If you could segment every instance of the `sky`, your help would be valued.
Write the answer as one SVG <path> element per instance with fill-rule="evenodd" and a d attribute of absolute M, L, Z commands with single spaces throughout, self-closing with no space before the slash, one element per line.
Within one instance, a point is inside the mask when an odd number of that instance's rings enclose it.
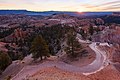
<path fill-rule="evenodd" d="M 12 10 L 10 9 L 18 10 L 25 9 L 31 11 L 76 11 L 81 12 L 92 11 L 90 12 L 95 11 L 120 11 L 120 0 L 0 0 L 0 9 L 4 10 L 3 9 L 7 10 L 5 9 L 9 9 Z"/>

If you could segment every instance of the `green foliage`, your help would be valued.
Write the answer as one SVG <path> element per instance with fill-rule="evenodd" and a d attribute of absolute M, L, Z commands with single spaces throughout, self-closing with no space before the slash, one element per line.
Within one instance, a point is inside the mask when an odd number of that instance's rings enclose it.
<path fill-rule="evenodd" d="M 0 52 L 0 69 L 1 71 L 5 70 L 7 66 L 9 66 L 12 62 L 12 61 L 8 54 L 6 53 Z"/>
<path fill-rule="evenodd" d="M 93 35 L 94 31 L 94 29 L 92 25 L 91 27 L 90 25 L 89 30 L 90 35 Z"/>
<path fill-rule="evenodd" d="M 20 54 L 19 52 L 18 56 L 18 60 L 23 60 L 24 58 L 21 52 Z"/>
<path fill-rule="evenodd" d="M 80 33 L 83 39 L 87 39 L 87 33 L 85 33 L 85 32 L 82 28 L 79 33 Z"/>
<path fill-rule="evenodd" d="M 64 38 L 65 38 L 65 34 L 69 31 L 67 30 L 71 27 L 66 26 L 62 27 L 62 25 L 58 24 L 59 25 L 55 25 L 50 27 L 43 27 L 39 29 L 38 28 L 36 32 L 37 32 L 43 36 L 43 37 L 46 41 L 49 46 L 50 54 L 55 55 L 61 48 L 61 43 Z"/>
<path fill-rule="evenodd" d="M 0 38 L 3 38 L 13 33 L 14 32 L 14 28 L 11 28 L 11 29 L 3 31 L 4 32 L 0 32 Z M 1 30 L 2 30 L 2 29 L 1 28 Z"/>
<path fill-rule="evenodd" d="M 80 49 L 82 49 L 81 45 L 80 44 L 76 39 L 76 34 L 74 30 L 72 29 L 68 32 L 67 37 L 67 42 L 68 48 L 67 46 L 65 50 L 68 55 L 69 56 L 74 58 L 77 57 L 78 53 L 79 55 Z"/>
<path fill-rule="evenodd" d="M 17 59 L 14 53 L 10 50 L 8 50 L 8 54 L 12 60 L 17 60 Z"/>
<path fill-rule="evenodd" d="M 39 36 L 38 36 L 33 40 L 32 45 L 30 50 L 32 53 L 33 57 L 35 60 L 39 58 L 41 58 L 41 61 L 43 56 L 45 57 L 49 57 L 50 56 L 49 53 L 49 48 L 46 42 L 42 37 L 40 34 Z"/>
<path fill-rule="evenodd" d="M 21 52 L 16 51 L 18 52 L 14 52 L 14 50 L 9 50 L 8 48 L 8 52 L 7 52 L 9 56 L 12 60 L 12 61 L 17 60 L 22 60 L 24 57 L 23 53 Z"/>

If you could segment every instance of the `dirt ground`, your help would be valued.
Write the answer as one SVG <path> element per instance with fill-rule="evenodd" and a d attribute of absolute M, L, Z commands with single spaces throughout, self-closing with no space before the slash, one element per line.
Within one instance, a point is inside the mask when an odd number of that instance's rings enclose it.
<path fill-rule="evenodd" d="M 77 73 L 73 73 L 61 70 L 55 67 L 53 67 L 45 68 L 39 71 L 32 75 L 33 76 L 28 77 L 29 80 L 120 80 L 120 73 L 113 67 L 115 66 L 110 65 L 108 66 L 102 70 L 98 72 L 95 74 L 90 75 L 86 76 L 82 74 Z"/>
<path fill-rule="evenodd" d="M 81 74 L 77 74 L 64 71 L 59 69 L 55 67 L 50 67 L 52 68 L 46 68 L 42 70 L 37 72 L 28 78 L 30 80 L 90 80 L 90 79 L 85 77 L 85 76 Z"/>
<path fill-rule="evenodd" d="M 60 59 L 60 60 L 72 65 L 81 67 L 84 66 L 85 66 L 93 62 L 94 61 L 96 56 L 94 52 L 89 46 L 89 44 L 81 44 L 83 48 L 84 49 L 88 51 L 86 52 L 88 52 L 86 56 L 81 56 L 83 57 L 78 56 L 75 60 L 71 60 L 71 59 L 67 57 L 67 55 L 62 56 Z"/>

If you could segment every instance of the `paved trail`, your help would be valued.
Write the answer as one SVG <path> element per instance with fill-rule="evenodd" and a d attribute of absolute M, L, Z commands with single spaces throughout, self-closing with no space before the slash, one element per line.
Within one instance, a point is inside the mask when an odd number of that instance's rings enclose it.
<path fill-rule="evenodd" d="M 90 64 L 86 66 L 80 67 L 75 66 L 67 64 L 63 62 L 59 61 L 47 61 L 38 65 L 28 65 L 22 68 L 22 69 L 17 75 L 12 78 L 12 80 L 20 80 L 24 79 L 32 74 L 33 74 L 38 71 L 44 68 L 49 67 L 54 67 L 54 66 L 58 68 L 66 71 L 78 73 L 83 73 L 81 74 L 87 75 L 95 73 L 98 71 L 99 71 L 104 68 L 104 67 L 108 65 L 108 63 L 107 56 L 105 52 L 98 49 L 96 45 L 96 42 L 92 42 L 89 46 L 95 53 L 96 55 L 96 59 Z M 77 36 L 78 41 L 84 43 L 89 43 L 89 41 L 84 41 L 82 40 Z M 26 62 L 30 61 L 30 55 L 29 58 L 26 58 L 25 61 Z"/>

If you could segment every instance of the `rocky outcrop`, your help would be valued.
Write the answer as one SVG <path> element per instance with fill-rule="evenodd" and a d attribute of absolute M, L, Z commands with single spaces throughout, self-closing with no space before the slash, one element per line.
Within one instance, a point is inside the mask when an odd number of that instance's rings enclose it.
<path fill-rule="evenodd" d="M 114 44 L 120 44 L 120 28 L 117 27 L 116 29 L 106 29 L 101 32 L 97 34 L 94 34 L 92 38 L 93 41 L 98 42 L 106 42 Z"/>

